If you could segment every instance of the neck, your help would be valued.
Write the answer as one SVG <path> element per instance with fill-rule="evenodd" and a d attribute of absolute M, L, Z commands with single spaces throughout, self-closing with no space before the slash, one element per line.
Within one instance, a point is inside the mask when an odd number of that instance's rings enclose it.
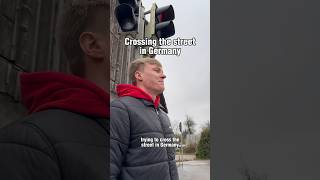
<path fill-rule="evenodd" d="M 152 97 L 153 103 L 155 100 L 157 95 L 154 93 L 148 90 L 144 87 L 138 84 L 136 86 L 141 89 Z"/>
<path fill-rule="evenodd" d="M 86 66 L 85 78 L 90 81 L 94 83 L 99 87 L 103 89 L 105 92 L 109 93 L 110 91 L 110 78 L 109 71 L 108 67 L 106 63 L 102 63 L 99 61 L 100 63 L 87 63 Z"/>

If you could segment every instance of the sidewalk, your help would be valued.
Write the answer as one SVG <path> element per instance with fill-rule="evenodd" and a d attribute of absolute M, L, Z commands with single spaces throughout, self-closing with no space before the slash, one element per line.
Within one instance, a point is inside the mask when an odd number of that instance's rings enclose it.
<path fill-rule="evenodd" d="M 177 162 L 182 161 L 182 160 L 185 161 L 189 161 L 196 160 L 196 158 L 195 154 L 185 154 L 183 155 L 176 155 L 175 158 Z"/>
<path fill-rule="evenodd" d="M 180 180 L 210 180 L 210 160 L 197 160 L 193 161 L 186 161 L 180 164 L 177 162 L 179 177 Z"/>

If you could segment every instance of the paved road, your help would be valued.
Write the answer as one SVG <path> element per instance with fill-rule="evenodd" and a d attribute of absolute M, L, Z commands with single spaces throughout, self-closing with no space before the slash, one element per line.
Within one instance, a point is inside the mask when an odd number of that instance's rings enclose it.
<path fill-rule="evenodd" d="M 180 180 L 210 180 L 210 161 L 208 160 L 196 160 L 192 161 L 187 161 L 183 162 L 183 166 L 179 163 L 177 163 Z"/>

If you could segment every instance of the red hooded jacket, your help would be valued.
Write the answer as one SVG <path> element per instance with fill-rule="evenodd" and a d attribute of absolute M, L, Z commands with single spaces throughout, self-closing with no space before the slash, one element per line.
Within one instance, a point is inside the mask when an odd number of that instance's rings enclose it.
<path fill-rule="evenodd" d="M 154 103 L 154 107 L 157 108 L 158 108 L 160 101 L 160 96 L 157 96 L 154 102 L 153 101 L 151 96 L 141 89 L 133 85 L 127 84 L 121 84 L 117 86 L 117 93 L 119 97 L 127 96 L 136 97 L 134 98 L 144 99 L 146 100 Z"/>
<path fill-rule="evenodd" d="M 108 93 L 93 83 L 81 78 L 71 75 L 55 72 L 37 72 L 35 73 L 22 73 L 20 77 L 21 83 L 21 94 L 22 102 L 28 109 L 29 113 L 32 113 L 49 109 L 55 109 L 53 108 L 61 109 L 93 117 L 104 118 L 110 117 L 109 105 L 110 97 Z"/>

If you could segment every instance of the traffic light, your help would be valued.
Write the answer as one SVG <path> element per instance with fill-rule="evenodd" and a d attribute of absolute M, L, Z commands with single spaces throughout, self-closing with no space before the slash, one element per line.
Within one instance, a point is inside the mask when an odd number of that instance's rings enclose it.
<path fill-rule="evenodd" d="M 167 38 L 172 36 L 175 34 L 175 30 L 174 23 L 171 21 L 175 19 L 175 15 L 174 10 L 172 5 L 165 6 L 160 8 L 159 9 L 155 3 L 154 3 L 151 8 L 150 13 L 150 22 L 147 23 L 145 30 L 145 37 L 151 38 L 151 37 L 155 36 L 158 38 Z"/>
<path fill-rule="evenodd" d="M 165 38 L 173 36 L 175 33 L 175 29 L 174 25 L 172 21 L 175 17 L 174 10 L 172 5 L 168 5 L 168 6 L 157 8 L 156 13 L 156 19 L 158 23 L 156 23 L 156 34 L 158 38 Z"/>
<path fill-rule="evenodd" d="M 134 31 L 137 29 L 138 23 L 139 6 L 137 2 L 137 0 L 118 0 L 119 4 L 115 9 L 115 15 L 119 24 L 120 27 L 123 32 Z"/>

